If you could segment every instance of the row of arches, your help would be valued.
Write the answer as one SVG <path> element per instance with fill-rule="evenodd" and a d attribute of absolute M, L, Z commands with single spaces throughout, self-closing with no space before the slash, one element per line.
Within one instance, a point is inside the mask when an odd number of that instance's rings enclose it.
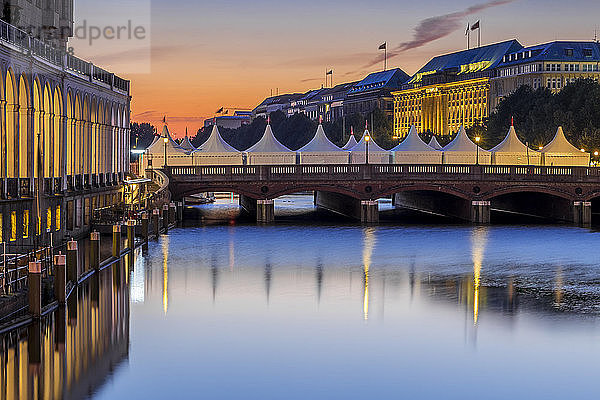
<path fill-rule="evenodd" d="M 127 104 L 123 104 L 78 90 L 63 87 L 66 85 L 41 77 L 23 73 L 19 75 L 10 68 L 0 71 L 0 124 L 2 149 L 7 156 L 0 166 L 2 177 L 11 178 L 48 178 L 84 174 L 93 174 L 126 172 L 128 167 L 129 139 L 129 112 Z"/>

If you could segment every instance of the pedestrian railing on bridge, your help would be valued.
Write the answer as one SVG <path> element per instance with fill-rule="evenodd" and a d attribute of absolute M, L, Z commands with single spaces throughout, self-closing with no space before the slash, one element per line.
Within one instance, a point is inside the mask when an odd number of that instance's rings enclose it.
<path fill-rule="evenodd" d="M 335 179 L 375 179 L 379 180 L 392 179 L 397 179 L 402 177 L 427 179 L 450 178 L 504 179 L 511 177 L 544 181 L 554 181 L 558 179 L 568 181 L 597 181 L 600 177 L 600 169 L 589 167 L 518 166 L 446 165 L 374 165 L 288 165 L 236 166 L 207 166 L 165 167 L 164 171 L 168 177 L 192 177 L 197 181 L 222 180 L 251 181 L 271 180 L 312 179 L 330 178 Z"/>

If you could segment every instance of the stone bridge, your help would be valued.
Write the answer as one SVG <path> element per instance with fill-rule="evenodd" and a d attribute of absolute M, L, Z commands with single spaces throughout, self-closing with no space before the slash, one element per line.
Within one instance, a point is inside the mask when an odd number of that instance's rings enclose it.
<path fill-rule="evenodd" d="M 378 222 L 377 199 L 391 196 L 396 207 L 412 209 L 456 218 L 482 224 L 489 223 L 492 210 L 543 218 L 549 220 L 586 225 L 591 224 L 593 209 L 600 198 L 600 169 L 583 167 L 502 166 L 450 165 L 264 165 L 260 166 L 204 166 L 168 167 L 163 170 L 169 179 L 169 189 L 174 200 L 181 200 L 187 196 L 203 192 L 230 191 L 240 195 L 240 204 L 246 209 L 257 214 L 257 221 L 268 222 L 273 220 L 273 199 L 284 195 L 309 191 L 314 191 L 316 205 L 368 222 Z"/>

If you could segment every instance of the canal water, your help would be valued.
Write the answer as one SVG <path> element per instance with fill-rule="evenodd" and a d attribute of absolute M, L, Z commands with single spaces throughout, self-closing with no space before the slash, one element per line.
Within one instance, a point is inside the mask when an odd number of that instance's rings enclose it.
<path fill-rule="evenodd" d="M 311 196 L 289 196 L 276 201 L 277 224 L 259 227 L 240 216 L 238 208 L 227 201 L 186 210 L 186 225 L 151 243 L 147 256 L 137 253 L 135 266 L 124 265 L 105 271 L 79 288 L 66 310 L 49 315 L 36 325 L 0 336 L 2 398 L 182 399 L 351 399 L 418 398 L 451 399 L 478 398 L 493 399 L 520 398 L 539 399 L 598 398 L 598 361 L 600 357 L 600 232 L 567 226 L 516 226 L 424 225 L 388 220 L 369 228 L 313 209 Z M 391 212 L 391 206 L 384 202 L 380 207 Z"/>

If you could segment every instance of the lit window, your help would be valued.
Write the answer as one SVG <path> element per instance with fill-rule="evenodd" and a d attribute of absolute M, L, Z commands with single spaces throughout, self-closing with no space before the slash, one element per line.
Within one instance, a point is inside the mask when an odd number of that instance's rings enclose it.
<path fill-rule="evenodd" d="M 47 209 L 46 218 L 46 230 L 47 232 L 51 232 L 52 222 L 52 209 L 50 208 Z"/>
<path fill-rule="evenodd" d="M 55 227 L 56 231 L 60 231 L 61 227 L 61 208 L 59 204 L 56 208 L 55 215 Z"/>
<path fill-rule="evenodd" d="M 24 210 L 23 213 L 23 217 L 22 222 L 23 222 L 22 226 L 23 236 L 22 234 L 23 239 L 28 238 L 29 236 L 29 210 Z"/>
<path fill-rule="evenodd" d="M 12 211 L 11 214 L 11 224 L 10 241 L 16 241 L 17 233 L 17 216 L 16 211 Z"/>

